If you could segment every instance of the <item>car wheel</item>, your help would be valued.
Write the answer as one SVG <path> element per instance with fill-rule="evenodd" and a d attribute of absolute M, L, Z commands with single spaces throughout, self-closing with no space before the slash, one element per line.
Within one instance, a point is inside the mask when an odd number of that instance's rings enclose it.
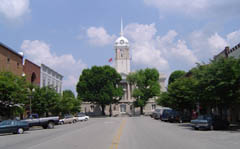
<path fill-rule="evenodd" d="M 73 119 L 73 123 L 76 123 L 78 121 L 74 120 Z"/>
<path fill-rule="evenodd" d="M 52 129 L 54 128 L 54 123 L 53 122 L 49 122 L 47 126 L 47 128 Z"/>
<path fill-rule="evenodd" d="M 23 134 L 24 132 L 23 128 L 18 128 L 17 133 L 19 134 Z"/>

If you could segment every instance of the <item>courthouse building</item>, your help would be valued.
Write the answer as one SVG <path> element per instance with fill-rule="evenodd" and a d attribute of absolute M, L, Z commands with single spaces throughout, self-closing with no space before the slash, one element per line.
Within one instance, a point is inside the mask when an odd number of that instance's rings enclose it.
<path fill-rule="evenodd" d="M 140 113 L 140 108 L 138 108 L 134 107 L 134 104 L 133 104 L 135 100 L 132 96 L 133 88 L 126 79 L 128 75 L 131 71 L 131 66 L 130 47 L 128 39 L 124 37 L 122 22 L 121 24 L 121 29 L 120 36 L 115 42 L 114 48 L 115 52 L 115 62 L 114 66 L 116 70 L 120 74 L 122 78 L 121 85 L 123 86 L 124 94 L 122 98 L 119 102 L 118 104 L 113 104 L 112 107 L 112 112 L 113 116 L 122 115 L 135 115 Z M 99 105 L 88 103 L 84 102 L 86 103 L 82 103 L 81 111 L 86 113 L 90 115 L 100 115 L 101 113 L 101 109 Z M 144 108 L 144 113 L 147 114 L 151 113 L 156 107 L 156 104 L 154 99 L 149 99 L 148 103 L 147 104 Z M 166 79 L 165 75 L 160 74 L 159 82 L 162 91 L 165 91 L 165 87 L 164 83 Z M 109 115 L 109 106 L 106 106 L 105 113 Z"/>

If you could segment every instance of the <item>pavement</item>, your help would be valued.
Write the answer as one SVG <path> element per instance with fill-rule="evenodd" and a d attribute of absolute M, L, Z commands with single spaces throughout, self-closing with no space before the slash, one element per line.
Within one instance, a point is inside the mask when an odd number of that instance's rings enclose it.
<path fill-rule="evenodd" d="M 225 148 L 234 149 L 240 149 L 240 130 L 216 131 L 197 131 L 192 129 L 188 123 L 182 124 L 161 122 L 161 121 L 153 119 L 149 117 L 139 116 L 141 117 L 130 117 L 98 118 L 90 118 L 90 120 L 86 122 L 80 122 L 73 124 L 60 125 L 55 127 L 54 129 L 50 129 L 34 128 L 21 135 L 3 134 L 0 135 L 0 149 L 161 149 L 227 149 Z"/>

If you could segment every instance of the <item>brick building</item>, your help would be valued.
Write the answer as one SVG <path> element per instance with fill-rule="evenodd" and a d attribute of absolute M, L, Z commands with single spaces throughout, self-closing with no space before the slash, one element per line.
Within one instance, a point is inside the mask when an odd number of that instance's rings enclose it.
<path fill-rule="evenodd" d="M 27 59 L 26 58 L 24 63 L 23 70 L 23 71 L 26 77 L 27 82 L 35 85 L 40 86 L 40 68 L 41 70 L 40 66 L 37 65 Z"/>
<path fill-rule="evenodd" d="M 223 57 L 224 58 L 232 57 L 234 58 L 238 58 L 236 59 L 240 58 L 240 43 L 231 48 L 227 47 L 225 47 L 225 49 L 215 56 L 214 57 L 215 60 L 217 60 Z M 229 121 L 234 123 L 236 122 L 240 122 L 240 105 L 239 103 L 234 105 L 229 109 L 227 111 L 228 119 Z"/>
<path fill-rule="evenodd" d="M 23 56 L 5 45 L 1 43 L 0 44 L 0 72 L 7 71 L 7 72 L 11 72 L 16 75 L 18 76 L 22 76 L 23 70 Z"/>

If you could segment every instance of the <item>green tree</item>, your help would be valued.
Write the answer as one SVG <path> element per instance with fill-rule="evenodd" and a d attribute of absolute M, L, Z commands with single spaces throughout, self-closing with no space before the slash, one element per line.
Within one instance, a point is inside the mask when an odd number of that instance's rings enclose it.
<path fill-rule="evenodd" d="M 158 96 L 159 96 L 160 92 L 159 78 L 159 74 L 157 70 L 156 69 L 152 69 L 148 68 L 144 70 L 142 70 L 142 69 L 136 72 L 129 74 L 127 78 L 128 81 L 135 86 L 135 90 L 134 88 L 133 92 L 132 96 L 136 99 L 135 104 L 136 107 L 140 107 L 141 111 L 141 114 L 143 114 L 143 108 L 147 103 L 147 101 L 151 98 Z"/>
<path fill-rule="evenodd" d="M 193 72 L 193 77 L 197 78 L 198 80 L 198 87 L 203 89 L 202 90 L 200 95 L 199 103 L 203 105 L 212 107 L 216 107 L 220 108 L 220 112 L 222 108 L 226 109 L 230 107 L 232 105 L 238 102 L 239 102 L 240 88 L 240 60 L 231 57 L 229 58 L 224 58 L 214 61 L 207 65 L 198 65 L 198 66 Z"/>
<path fill-rule="evenodd" d="M 197 98 L 197 93 L 195 92 L 196 88 L 197 81 L 194 79 L 190 77 L 184 77 L 180 79 L 178 79 L 172 83 L 168 86 L 168 97 L 167 102 L 171 108 L 181 111 L 185 110 L 183 109 L 188 109 L 189 111 L 195 107 Z"/>
<path fill-rule="evenodd" d="M 172 72 L 170 76 L 168 81 L 168 85 L 169 85 L 176 80 L 182 77 L 186 74 L 186 72 L 181 70 L 177 70 L 173 72 Z"/>
<path fill-rule="evenodd" d="M 92 103 L 96 103 L 100 105 L 101 105 L 102 110 L 102 114 L 105 115 L 105 106 L 119 101 L 123 95 L 123 89 L 120 84 L 121 78 L 120 74 L 116 72 L 117 71 L 113 68 L 109 66 L 94 66 L 90 69 L 84 69 L 79 79 L 79 81 L 77 85 L 77 89 L 78 97 L 80 97 L 83 101 L 87 101 Z"/>
<path fill-rule="evenodd" d="M 0 111 L 1 115 L 6 115 L 4 116 L 13 117 L 11 116 L 22 114 L 24 110 L 23 109 L 23 104 L 26 99 L 27 101 L 27 86 L 26 81 L 24 77 L 20 77 L 16 76 L 9 72 L 0 72 Z"/>
<path fill-rule="evenodd" d="M 49 113 L 53 114 L 57 114 L 59 111 L 58 107 L 60 99 L 60 95 L 53 89 L 48 87 L 43 87 L 41 88 L 37 87 L 33 93 L 32 102 L 32 111 L 33 113 L 37 113 L 41 116 L 48 116 Z"/>
<path fill-rule="evenodd" d="M 80 111 L 80 108 L 81 100 L 77 98 L 76 99 L 74 93 L 70 90 L 64 90 L 59 103 L 59 113 L 61 112 L 62 115 L 72 113 L 70 114 L 74 114 Z"/>

